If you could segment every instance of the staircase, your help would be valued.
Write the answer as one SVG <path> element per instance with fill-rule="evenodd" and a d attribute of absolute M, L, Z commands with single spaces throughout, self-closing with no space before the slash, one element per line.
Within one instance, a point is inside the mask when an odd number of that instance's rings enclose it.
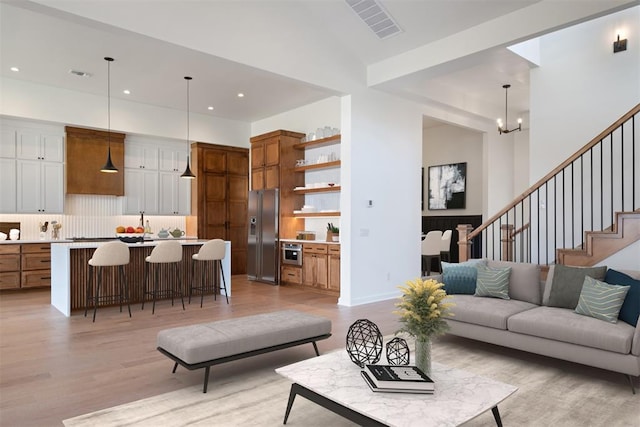
<path fill-rule="evenodd" d="M 470 225 L 458 224 L 459 241 L 459 259 L 480 258 L 535 263 L 545 266 L 556 264 L 583 266 L 593 265 L 640 240 L 640 126 L 635 125 L 640 113 L 640 103 L 587 144 L 475 230 Z"/>
<path fill-rule="evenodd" d="M 589 231 L 585 233 L 585 242 L 582 249 L 558 249 L 557 254 L 557 263 L 566 265 L 579 266 L 591 266 L 609 257 L 619 251 L 634 243 L 640 239 L 640 210 L 635 212 L 617 212 L 616 219 L 611 231 Z M 640 266 L 640 253 L 637 260 Z"/>

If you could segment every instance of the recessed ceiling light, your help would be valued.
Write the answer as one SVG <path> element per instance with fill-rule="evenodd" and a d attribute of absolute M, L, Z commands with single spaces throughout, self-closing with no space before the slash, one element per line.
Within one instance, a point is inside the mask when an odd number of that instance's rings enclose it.
<path fill-rule="evenodd" d="M 214 107 L 212 106 L 208 106 L 208 108 L 206 109 L 210 110 L 214 110 Z"/>
<path fill-rule="evenodd" d="M 240 98 L 243 98 L 245 96 L 244 93 L 241 92 L 236 95 Z"/>
<path fill-rule="evenodd" d="M 123 89 L 123 93 L 129 95 L 131 93 L 130 90 L 125 89 L 124 91 Z"/>
<path fill-rule="evenodd" d="M 69 69 L 69 73 L 80 77 L 91 77 L 91 74 L 87 72 L 76 70 L 71 69 L 70 71 Z"/>
<path fill-rule="evenodd" d="M 14 72 L 18 72 L 20 71 L 18 67 L 11 67 L 10 70 Z"/>

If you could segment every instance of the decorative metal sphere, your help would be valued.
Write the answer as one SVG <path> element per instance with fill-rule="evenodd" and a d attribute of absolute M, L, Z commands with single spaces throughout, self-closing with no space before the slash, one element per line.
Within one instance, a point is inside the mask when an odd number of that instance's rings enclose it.
<path fill-rule="evenodd" d="M 409 365 L 410 353 L 407 341 L 399 337 L 395 337 L 386 344 L 386 354 L 387 360 L 390 365 Z"/>
<path fill-rule="evenodd" d="M 362 368 L 367 364 L 374 364 L 378 362 L 382 354 L 383 342 L 382 334 L 376 324 L 366 319 L 359 319 L 350 326 L 346 338 L 346 349 L 352 361 Z"/>

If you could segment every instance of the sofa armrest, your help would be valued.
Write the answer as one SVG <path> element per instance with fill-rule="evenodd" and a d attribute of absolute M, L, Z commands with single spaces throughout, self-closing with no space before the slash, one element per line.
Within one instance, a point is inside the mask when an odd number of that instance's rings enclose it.
<path fill-rule="evenodd" d="M 640 321 L 639 321 L 636 326 L 633 338 L 631 350 L 631 354 L 635 355 L 636 356 L 640 356 Z"/>

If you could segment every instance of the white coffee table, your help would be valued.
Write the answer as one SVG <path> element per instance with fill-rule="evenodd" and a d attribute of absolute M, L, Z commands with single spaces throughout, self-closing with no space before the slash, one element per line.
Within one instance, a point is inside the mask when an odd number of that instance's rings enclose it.
<path fill-rule="evenodd" d="M 288 404 L 284 419 L 286 423 L 296 395 L 300 395 L 360 425 L 373 426 L 456 426 L 468 421 L 491 409 L 498 426 L 502 425 L 497 405 L 516 391 L 517 387 L 433 362 L 432 377 L 436 384 L 436 391 L 433 395 L 394 393 L 375 393 L 371 391 L 360 374 L 360 368 L 351 361 L 345 349 L 275 369 L 277 373 L 293 381 L 290 392 Z"/>

